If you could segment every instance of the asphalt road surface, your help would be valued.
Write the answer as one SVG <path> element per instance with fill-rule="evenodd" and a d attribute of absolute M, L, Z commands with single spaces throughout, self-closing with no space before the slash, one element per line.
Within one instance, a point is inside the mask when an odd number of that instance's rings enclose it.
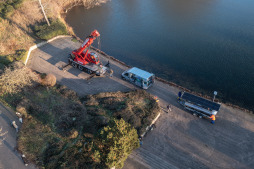
<path fill-rule="evenodd" d="M 222 105 L 214 125 L 211 124 L 209 120 L 203 119 L 193 116 L 179 105 L 176 100 L 179 89 L 157 81 L 150 89 L 146 90 L 159 98 L 159 102 L 162 109 L 161 116 L 156 123 L 156 128 L 147 134 L 143 141 L 143 145 L 131 154 L 125 163 L 124 169 L 149 168 L 157 169 L 182 168 L 223 168 L 228 169 L 237 168 L 254 168 L 254 116 L 237 109 Z M 95 94 L 100 92 L 123 91 L 132 90 L 138 88 L 131 84 L 122 80 L 120 75 L 127 68 L 115 62 L 110 60 L 111 67 L 114 71 L 114 78 L 104 77 L 96 77 L 89 80 L 84 80 L 90 75 L 68 66 L 65 72 L 58 68 L 67 63 L 68 54 L 73 50 L 79 48 L 80 43 L 71 41 L 71 38 L 61 38 L 35 50 L 31 54 L 28 66 L 36 71 L 46 73 L 51 73 L 55 75 L 59 83 L 65 85 L 74 90 L 80 95 Z M 164 112 L 167 104 L 171 104 L 173 107 L 172 111 L 168 113 Z M 105 64 L 108 60 L 100 55 L 101 60 Z M 5 151 L 11 151 L 7 145 Z M 0 167 L 5 162 L 1 161 Z"/>

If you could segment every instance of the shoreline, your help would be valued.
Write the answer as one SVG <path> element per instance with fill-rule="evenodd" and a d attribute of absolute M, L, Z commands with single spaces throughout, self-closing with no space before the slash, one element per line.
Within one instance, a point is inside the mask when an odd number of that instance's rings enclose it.
<path fill-rule="evenodd" d="M 166 80 L 162 78 L 156 76 L 155 79 L 165 84 L 167 84 L 171 86 L 175 87 L 181 90 L 183 90 L 196 95 L 204 98 L 210 100 L 212 100 L 212 97 L 205 95 L 203 95 L 197 92 L 193 92 L 193 91 L 186 88 L 177 84 Z M 91 48 L 105 57 L 111 59 L 120 64 L 129 68 L 133 67 L 125 63 L 117 59 L 112 56 L 111 56 L 100 50 L 92 46 L 91 47 Z M 227 103 L 223 102 L 220 100 L 216 98 L 215 101 L 221 104 L 222 103 L 226 105 L 227 106 L 241 110 L 247 113 L 254 114 L 254 112 L 246 108 L 235 105 L 231 103 Z M 83 43 L 83 40 L 82 40 L 74 34 L 73 33 L 72 37 L 76 39 L 81 43 Z"/>

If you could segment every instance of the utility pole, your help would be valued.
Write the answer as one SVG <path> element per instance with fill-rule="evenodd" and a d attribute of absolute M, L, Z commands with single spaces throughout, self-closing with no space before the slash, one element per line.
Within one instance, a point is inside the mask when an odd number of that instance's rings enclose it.
<path fill-rule="evenodd" d="M 47 17 L 45 12 L 44 9 L 43 4 L 42 6 L 41 0 L 39 0 L 39 3 L 41 7 L 43 14 L 47 22 L 48 26 L 50 26 L 50 24 Z"/>

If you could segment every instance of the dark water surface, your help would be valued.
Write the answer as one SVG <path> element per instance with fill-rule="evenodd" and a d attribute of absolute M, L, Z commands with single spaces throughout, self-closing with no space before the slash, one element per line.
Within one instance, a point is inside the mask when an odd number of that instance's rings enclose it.
<path fill-rule="evenodd" d="M 212 95 L 214 90 L 218 91 L 218 96 L 224 100 L 254 109 L 254 19 L 254 0 L 145 0 L 112 0 L 106 4 L 87 10 L 82 7 L 75 7 L 66 15 L 66 20 L 80 38 L 84 39 L 89 35 L 92 30 L 97 29 L 101 35 L 101 49 L 108 54 L 130 65 L 139 67 L 146 70 L 154 73 L 158 76 L 174 82 L 187 88 Z"/>

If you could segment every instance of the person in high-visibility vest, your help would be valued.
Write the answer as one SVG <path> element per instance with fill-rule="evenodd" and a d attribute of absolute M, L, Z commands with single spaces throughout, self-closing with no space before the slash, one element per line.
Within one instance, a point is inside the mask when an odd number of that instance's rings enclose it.
<path fill-rule="evenodd" d="M 215 115 L 211 115 L 210 117 L 212 125 L 213 124 L 215 123 L 215 118 L 216 120 Z"/>
<path fill-rule="evenodd" d="M 156 102 L 159 102 L 159 100 L 156 95 L 154 98 Z"/>

